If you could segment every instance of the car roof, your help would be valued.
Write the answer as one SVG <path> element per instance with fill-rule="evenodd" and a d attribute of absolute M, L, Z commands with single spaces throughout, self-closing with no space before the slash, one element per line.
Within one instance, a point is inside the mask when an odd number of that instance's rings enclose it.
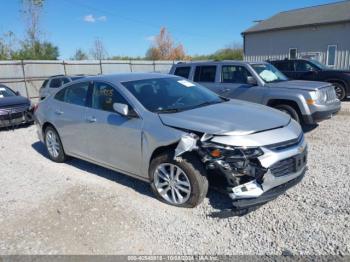
<path fill-rule="evenodd" d="M 263 64 L 268 62 L 251 62 L 239 60 L 225 60 L 217 61 L 211 60 L 213 61 L 199 61 L 181 62 L 180 62 L 174 65 L 177 67 L 186 66 L 196 65 L 194 66 L 201 65 L 212 65 L 229 64 L 236 64 L 240 65 L 255 64 Z"/>
<path fill-rule="evenodd" d="M 142 80 L 152 79 L 163 78 L 173 78 L 177 76 L 167 74 L 153 73 L 120 73 L 118 74 L 109 74 L 105 75 L 89 76 L 84 78 L 85 82 L 87 80 L 96 81 L 101 80 L 109 82 L 124 82 Z"/>

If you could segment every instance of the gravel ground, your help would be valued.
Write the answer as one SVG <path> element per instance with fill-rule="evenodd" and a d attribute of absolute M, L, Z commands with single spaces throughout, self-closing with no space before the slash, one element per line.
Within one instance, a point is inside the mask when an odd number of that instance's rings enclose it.
<path fill-rule="evenodd" d="M 350 102 L 344 102 L 342 110 L 337 116 L 330 120 L 322 122 L 316 129 L 310 130 L 306 135 L 309 145 L 309 171 L 301 183 L 276 200 L 242 217 L 214 218 L 210 215 L 231 206 L 228 198 L 216 192 L 210 191 L 203 204 L 194 209 L 180 209 L 163 204 L 154 198 L 147 184 L 75 158 L 64 164 L 56 164 L 49 160 L 42 144 L 38 142 L 35 126 L 0 132 L 0 246 L 0 254 L 197 254 L 274 254 L 279 255 L 283 253 L 302 254 L 350 254 L 350 140 L 349 136 L 350 124 Z"/>

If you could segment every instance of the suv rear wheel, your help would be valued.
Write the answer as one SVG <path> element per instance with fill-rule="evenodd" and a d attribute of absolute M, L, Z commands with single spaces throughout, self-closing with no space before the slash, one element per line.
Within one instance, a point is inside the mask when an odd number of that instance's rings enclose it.
<path fill-rule="evenodd" d="M 298 113 L 292 106 L 283 104 L 282 105 L 278 105 L 274 107 L 274 108 L 279 110 L 287 114 L 292 118 L 299 123 L 300 123 L 300 118 Z"/>
<path fill-rule="evenodd" d="M 151 188 L 159 200 L 168 204 L 180 207 L 194 207 L 201 203 L 207 194 L 208 188 L 208 182 L 203 164 L 194 156 L 190 154 L 187 154 L 182 157 L 180 161 L 173 160 L 173 154 L 169 152 L 164 152 L 154 158 L 151 162 L 149 173 L 151 181 Z"/>

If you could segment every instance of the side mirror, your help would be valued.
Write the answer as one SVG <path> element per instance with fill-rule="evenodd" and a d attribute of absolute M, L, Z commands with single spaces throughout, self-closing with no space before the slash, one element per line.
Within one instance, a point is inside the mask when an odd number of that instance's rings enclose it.
<path fill-rule="evenodd" d="M 251 76 L 248 76 L 247 79 L 247 84 L 255 86 L 256 84 L 257 86 L 257 82 L 255 78 Z"/>
<path fill-rule="evenodd" d="M 20 92 L 18 91 L 16 91 L 15 94 L 16 96 L 20 96 Z"/>
<path fill-rule="evenodd" d="M 135 111 L 133 110 L 129 110 L 129 106 L 125 104 L 119 103 L 114 103 L 113 106 L 114 111 L 115 111 L 123 116 L 128 117 L 137 117 L 137 115 Z"/>

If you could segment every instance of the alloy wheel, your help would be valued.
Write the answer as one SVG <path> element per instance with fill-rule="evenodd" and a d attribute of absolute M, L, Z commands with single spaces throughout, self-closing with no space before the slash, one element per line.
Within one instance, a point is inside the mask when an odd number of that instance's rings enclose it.
<path fill-rule="evenodd" d="M 340 100 L 344 99 L 345 95 L 345 91 L 342 85 L 337 83 L 333 83 L 337 98 Z"/>
<path fill-rule="evenodd" d="M 46 134 L 46 145 L 49 153 L 53 158 L 57 158 L 59 156 L 60 152 L 60 144 L 57 135 L 51 130 L 49 130 Z"/>
<path fill-rule="evenodd" d="M 179 205 L 184 203 L 190 198 L 191 192 L 191 185 L 188 177 L 182 169 L 176 165 L 169 163 L 163 163 L 158 166 L 154 172 L 154 184 L 158 192 L 163 199 L 170 203 L 175 205 Z"/>

